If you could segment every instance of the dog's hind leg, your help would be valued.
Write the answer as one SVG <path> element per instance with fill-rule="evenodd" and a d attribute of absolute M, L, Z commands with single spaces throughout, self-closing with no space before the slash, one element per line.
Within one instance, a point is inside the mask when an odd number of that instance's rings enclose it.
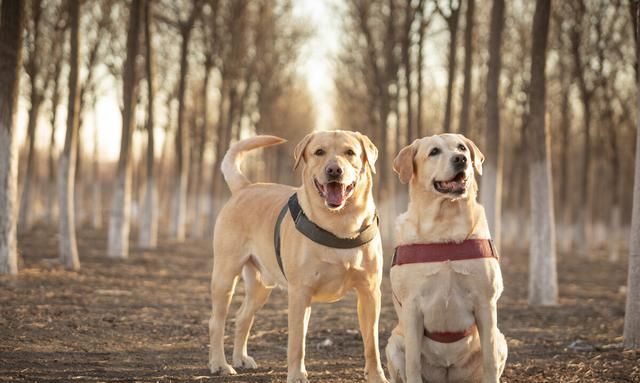
<path fill-rule="evenodd" d="M 247 343 L 249 335 L 254 319 L 255 314 L 265 303 L 270 295 L 272 289 L 265 286 L 262 281 L 260 273 L 253 262 L 249 261 L 245 265 L 243 269 L 242 274 L 245 286 L 245 296 L 242 305 L 236 315 L 236 322 L 234 346 L 233 357 L 233 366 L 237 368 L 257 368 L 257 364 L 252 357 L 248 356 L 247 349 Z"/>
<path fill-rule="evenodd" d="M 232 254 L 237 252 L 237 246 L 230 243 L 216 243 L 214 245 L 214 263 L 211 284 L 212 313 L 209 323 L 210 347 L 208 365 L 211 373 L 219 373 L 223 375 L 236 374 L 235 370 L 227 363 L 224 351 L 224 335 L 226 319 L 236 283 L 244 262 L 242 262 Z"/>

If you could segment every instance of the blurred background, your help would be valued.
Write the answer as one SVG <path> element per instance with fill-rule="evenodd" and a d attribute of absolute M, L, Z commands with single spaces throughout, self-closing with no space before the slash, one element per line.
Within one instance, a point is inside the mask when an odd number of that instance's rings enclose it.
<path fill-rule="evenodd" d="M 107 224 L 121 145 L 125 92 L 133 98 L 131 141 L 126 144 L 131 168 L 131 225 L 138 229 L 145 211 L 145 189 L 156 188 L 160 227 L 175 238 L 211 236 L 214 219 L 228 192 L 219 172 L 220 158 L 232 142 L 257 134 L 274 134 L 290 140 L 287 145 L 266 150 L 248 162 L 247 171 L 254 180 L 299 184 L 299 178 L 292 172 L 292 145 L 313 130 L 338 129 L 357 130 L 370 136 L 380 150 L 376 191 L 384 222 L 389 223 L 403 207 L 405 191 L 390 168 L 394 154 L 417 137 L 445 132 L 461 132 L 476 142 L 495 169 L 498 145 L 500 149 L 502 239 L 509 244 L 527 247 L 529 196 L 526 128 L 529 114 L 530 66 L 534 1 L 512 1 L 504 10 L 497 97 L 487 97 L 491 9 L 489 2 L 469 0 L 353 0 L 259 0 L 153 1 L 138 14 L 138 43 L 132 77 L 126 77 L 127 41 L 131 3 L 126 1 L 94 0 L 79 4 L 79 96 L 75 192 L 75 221 L 97 227 Z M 635 67 L 633 1 L 571 0 L 552 4 L 547 55 L 547 127 L 553 175 L 553 197 L 559 244 L 567 249 L 576 244 L 583 253 L 606 246 L 610 257 L 617 258 L 629 227 L 634 149 L 634 91 Z M 54 193 L 58 153 L 64 145 L 68 97 L 70 15 L 68 2 L 60 0 L 28 0 L 18 116 L 20 155 L 20 227 L 25 230 L 35 223 L 54 222 L 58 210 Z M 498 123 L 489 120 L 488 101 L 498 103 Z"/>

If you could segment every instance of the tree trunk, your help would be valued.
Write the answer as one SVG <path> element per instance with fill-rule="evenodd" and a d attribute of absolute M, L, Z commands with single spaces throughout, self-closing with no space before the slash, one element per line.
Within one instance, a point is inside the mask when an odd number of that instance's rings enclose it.
<path fill-rule="evenodd" d="M 636 150 L 632 216 L 631 235 L 629 245 L 629 257 L 627 291 L 624 332 L 624 349 L 640 349 L 640 115 L 636 115 Z M 636 38 L 636 57 L 640 63 L 640 30 L 640 7 L 637 7 L 635 16 Z M 640 78 L 637 76 L 636 110 L 640 110 Z"/>
<path fill-rule="evenodd" d="M 176 180 L 174 192 L 174 200 L 171 227 L 171 235 L 174 239 L 181 240 L 185 240 L 187 201 L 187 194 L 189 170 L 189 158 L 190 150 L 189 135 L 187 129 L 185 120 L 187 76 L 188 74 L 188 54 L 191 34 L 193 23 L 189 23 L 181 26 L 181 48 L 180 71 L 178 98 L 178 124 L 176 136 Z"/>
<path fill-rule="evenodd" d="M 33 26 L 31 31 L 32 39 L 31 43 L 26 45 L 30 47 L 29 58 L 26 64 L 26 71 L 30 78 L 30 107 L 28 115 L 27 130 L 27 134 L 28 150 L 26 171 L 24 175 L 23 189 L 20 195 L 20 207 L 18 223 L 19 230 L 28 230 L 31 224 L 32 186 L 35 170 L 35 164 L 34 160 L 35 154 L 35 141 L 38 119 L 42 98 L 42 93 L 47 89 L 41 90 L 38 85 L 40 77 L 41 67 L 41 63 L 38 58 L 42 54 L 41 47 L 41 35 L 42 1 L 37 0 L 30 3 L 32 12 L 30 16 L 33 22 Z"/>
<path fill-rule="evenodd" d="M 57 109 L 60 97 L 60 87 L 59 87 L 61 78 L 63 55 L 61 54 L 55 59 L 57 60 L 54 68 L 54 79 L 51 102 L 51 121 L 50 119 L 51 130 L 50 141 L 48 153 L 48 180 L 49 190 L 51 191 L 56 189 L 56 168 L 55 164 L 56 156 L 56 137 L 55 139 L 57 116 Z M 49 192 L 47 195 L 47 205 L 46 220 L 49 225 L 53 225 L 54 221 L 55 193 Z"/>
<path fill-rule="evenodd" d="M 217 215 L 218 201 L 217 202 L 219 183 L 223 182 L 222 179 L 220 166 L 224 152 L 226 136 L 225 131 L 225 120 L 226 116 L 225 111 L 225 107 L 227 96 L 227 88 L 224 77 L 220 89 L 221 96 L 220 97 L 218 109 L 218 120 L 216 124 L 216 145 L 214 165 L 211 174 L 211 179 L 210 186 L 211 190 L 210 195 L 209 218 L 207 233 L 208 235 L 212 236 Z"/>
<path fill-rule="evenodd" d="M 570 83 L 562 84 L 561 107 L 561 136 L 562 148 L 560 158 L 560 175 L 559 206 L 557 210 L 560 215 L 560 231 L 561 237 L 559 243 L 562 250 L 567 251 L 570 249 L 572 243 L 571 222 L 571 203 L 569 199 L 570 177 L 569 165 L 570 165 L 569 155 L 571 150 L 570 141 L 571 114 L 570 101 Z M 563 79 L 566 74 L 564 69 L 564 65 L 560 62 L 560 75 Z"/>
<path fill-rule="evenodd" d="M 530 305 L 553 305 L 557 303 L 558 292 L 557 283 L 553 196 L 551 172 L 550 145 L 545 126 L 545 70 L 550 10 L 550 0 L 537 0 L 534 16 L 532 34 L 530 105 L 529 125 L 526 130 L 529 143 L 530 177 L 531 226 L 532 230 L 530 248 L 529 289 L 529 296 L 528 300 Z"/>
<path fill-rule="evenodd" d="M 583 58 L 581 50 L 581 45 L 588 34 L 583 31 L 583 25 L 579 23 L 586 17 L 586 6 L 584 2 L 578 2 L 574 17 L 579 20 L 573 27 L 570 32 L 571 50 L 574 66 L 574 74 L 577 81 L 580 99 L 583 109 L 583 154 L 579 186 L 581 188 L 579 196 L 579 207 L 576 211 L 575 243 L 579 254 L 585 256 L 589 255 L 590 249 L 590 245 L 591 205 L 590 178 L 591 164 L 591 134 L 590 130 L 591 120 L 591 101 L 594 89 L 588 87 L 585 76 L 585 70 L 590 66 L 583 62 Z"/>
<path fill-rule="evenodd" d="M 199 146 L 196 154 L 197 158 L 195 176 L 195 190 L 193 219 L 191 229 L 191 236 L 195 238 L 200 238 L 203 233 L 203 215 L 201 212 L 202 202 L 204 194 L 202 191 L 205 177 L 204 172 L 204 154 L 206 139 L 206 133 L 209 127 L 208 119 L 208 89 L 210 78 L 211 67 L 208 61 L 205 65 L 205 69 L 202 93 L 202 98 L 203 102 L 202 109 L 202 117 L 203 121 L 200 132 Z"/>
<path fill-rule="evenodd" d="M 130 156 L 132 135 L 135 128 L 135 119 L 137 96 L 137 72 L 136 59 L 138 52 L 138 47 L 140 23 L 140 18 L 143 4 L 141 0 L 133 0 L 130 9 L 127 42 L 127 56 L 124 69 L 123 84 L 123 119 L 121 145 L 116 177 L 110 218 L 107 254 L 111 257 L 120 258 L 128 258 L 129 244 L 131 193 L 131 161 Z"/>
<path fill-rule="evenodd" d="M 426 28 L 427 24 L 425 20 L 424 10 L 421 10 L 421 18 L 419 36 L 418 44 L 417 77 L 417 104 L 416 127 L 418 137 L 422 137 L 427 135 L 427 133 L 423 123 L 423 86 L 424 78 L 423 80 L 424 64 L 424 36 L 426 32 Z"/>
<path fill-rule="evenodd" d="M 23 187 L 20 199 L 20 210 L 18 224 L 19 230 L 28 230 L 31 225 L 32 190 L 31 186 L 33 181 L 35 170 L 35 148 L 36 130 L 41 103 L 41 99 L 34 79 L 31 83 L 31 104 L 28 116 L 27 135 L 28 145 L 27 164 L 24 179 Z"/>
<path fill-rule="evenodd" d="M 17 111 L 19 90 L 20 70 L 22 63 L 22 41 L 24 22 L 24 2 L 8 0 L 2 0 L 0 15 L 0 66 L 0 89 L 3 89 L 3 95 L 0 99 L 0 186 L 0 239 L 0 274 L 17 274 L 18 270 L 17 239 L 17 220 L 18 150 L 16 136 Z"/>
<path fill-rule="evenodd" d="M 443 126 L 444 132 L 451 132 L 451 119 L 452 113 L 453 91 L 456 77 L 457 55 L 457 39 L 460 7 L 456 8 L 457 9 L 451 8 L 451 15 L 448 17 L 447 22 L 450 34 L 449 50 L 448 55 L 448 75 L 447 90 L 445 110 Z"/>
<path fill-rule="evenodd" d="M 472 75 L 473 41 L 474 14 L 475 6 L 475 0 L 467 0 L 465 35 L 464 52 L 464 80 L 462 102 L 459 125 L 459 134 L 468 135 L 470 131 L 469 122 L 470 108 L 471 88 L 473 80 Z M 501 20 L 495 23 L 499 23 L 500 31 L 497 37 L 498 41 L 498 56 L 500 47 L 502 31 L 504 22 L 504 18 L 502 14 L 500 16 Z M 502 2 L 502 13 L 504 13 L 504 2 Z M 492 27 L 498 28 L 498 24 L 494 27 L 492 23 Z M 492 46 L 490 41 L 490 51 Z M 488 103 L 493 101 L 486 100 Z M 492 12 L 499 12 L 497 10 Z M 494 2 L 494 8 L 496 7 Z"/>
<path fill-rule="evenodd" d="M 402 146 L 407 145 L 417 138 L 417 134 L 414 129 L 413 112 L 413 89 L 411 81 L 412 68 L 411 61 L 411 27 L 414 21 L 413 14 L 413 8 L 409 0 L 405 5 L 405 18 L 404 33 L 402 36 L 402 59 L 404 70 L 404 80 L 407 94 L 405 99 L 406 103 L 406 136 Z M 398 133 L 398 138 L 401 136 Z"/>
<path fill-rule="evenodd" d="M 99 155 L 99 143 L 97 125 L 97 115 L 94 101 L 93 114 L 94 122 L 93 126 L 94 132 L 94 143 L 92 165 L 92 227 L 95 229 L 102 229 L 102 207 L 100 164 Z"/>
<path fill-rule="evenodd" d="M 502 34 L 504 27 L 504 0 L 494 0 L 491 15 L 491 21 L 489 43 L 489 57 L 487 81 L 487 93 L 486 113 L 487 117 L 486 136 L 486 160 L 484 164 L 484 170 L 482 186 L 480 196 L 481 202 L 484 207 L 492 237 L 498 250 L 500 250 L 501 238 L 502 187 L 503 159 L 501 137 L 499 101 L 499 85 L 501 66 L 501 50 Z M 470 7 L 474 0 L 469 0 Z M 465 74 L 465 88 L 466 86 L 467 78 Z M 461 120 L 461 132 L 463 126 Z"/>
<path fill-rule="evenodd" d="M 155 175 L 155 141 L 154 137 L 155 117 L 155 55 L 152 42 L 154 31 L 153 27 L 152 2 L 148 0 L 145 3 L 144 14 L 145 36 L 145 62 L 147 81 L 147 97 L 148 101 L 147 108 L 147 136 L 146 183 L 144 199 L 141 218 L 141 222 L 139 240 L 139 245 L 144 248 L 151 248 L 157 246 L 158 215 L 157 212 L 157 191 Z"/>
<path fill-rule="evenodd" d="M 66 269 L 78 270 L 80 266 L 76 241 L 74 207 L 74 192 L 76 149 L 76 144 L 78 129 L 79 94 L 80 44 L 79 29 L 81 0 L 69 0 L 69 10 L 71 30 L 70 38 L 71 42 L 69 84 L 69 94 L 67 118 L 67 125 L 64 148 L 59 159 L 59 242 L 60 258 L 63 265 Z"/>

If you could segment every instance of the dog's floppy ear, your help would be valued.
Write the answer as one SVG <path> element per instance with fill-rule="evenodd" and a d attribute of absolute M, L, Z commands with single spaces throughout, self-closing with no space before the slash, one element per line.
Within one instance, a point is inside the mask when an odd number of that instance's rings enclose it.
<path fill-rule="evenodd" d="M 376 172 L 375 167 L 375 163 L 377 159 L 378 155 L 378 150 L 369 138 L 365 135 L 358 132 L 354 132 L 354 133 L 360 142 L 364 152 L 365 158 L 373 174 L 377 173 Z"/>
<path fill-rule="evenodd" d="M 413 175 L 414 169 L 414 160 L 417 149 L 418 140 L 415 140 L 413 143 L 403 148 L 398 154 L 395 158 L 393 162 L 393 170 L 398 174 L 400 181 L 404 184 L 408 183 L 411 179 Z"/>
<path fill-rule="evenodd" d="M 474 142 L 467 138 L 463 135 L 460 135 L 466 144 L 469 149 L 473 165 L 476 171 L 480 175 L 482 175 L 482 165 L 485 159 L 484 155 L 475 144 Z"/>
<path fill-rule="evenodd" d="M 304 152 L 314 134 L 315 133 L 309 133 L 297 144 L 294 150 L 294 170 L 298 167 L 301 160 L 304 156 Z"/>

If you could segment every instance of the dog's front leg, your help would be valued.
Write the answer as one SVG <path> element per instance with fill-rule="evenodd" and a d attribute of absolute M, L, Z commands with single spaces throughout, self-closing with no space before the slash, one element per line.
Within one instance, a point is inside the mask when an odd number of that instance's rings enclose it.
<path fill-rule="evenodd" d="M 481 304 L 476 308 L 476 319 L 478 327 L 482 350 L 483 366 L 483 383 L 499 383 L 500 373 L 500 358 L 498 349 L 497 311 L 495 302 L 490 302 Z"/>
<path fill-rule="evenodd" d="M 403 324 L 405 328 L 405 353 L 406 373 L 407 383 L 422 383 L 422 379 L 421 352 L 424 333 L 424 326 L 423 315 L 418 306 L 415 302 L 407 302 L 403 308 L 402 314 Z"/>
<path fill-rule="evenodd" d="M 307 371 L 304 363 L 306 335 L 311 309 L 310 305 L 311 301 L 311 294 L 305 289 L 289 286 L 288 293 L 288 348 L 287 352 L 288 370 L 287 383 L 307 383 Z"/>
<path fill-rule="evenodd" d="M 358 298 L 357 309 L 360 329 L 363 339 L 365 355 L 365 371 L 368 383 L 378 383 L 387 382 L 381 365 L 378 344 L 378 325 L 381 306 L 381 295 L 379 283 L 372 286 L 360 286 L 356 289 Z"/>

